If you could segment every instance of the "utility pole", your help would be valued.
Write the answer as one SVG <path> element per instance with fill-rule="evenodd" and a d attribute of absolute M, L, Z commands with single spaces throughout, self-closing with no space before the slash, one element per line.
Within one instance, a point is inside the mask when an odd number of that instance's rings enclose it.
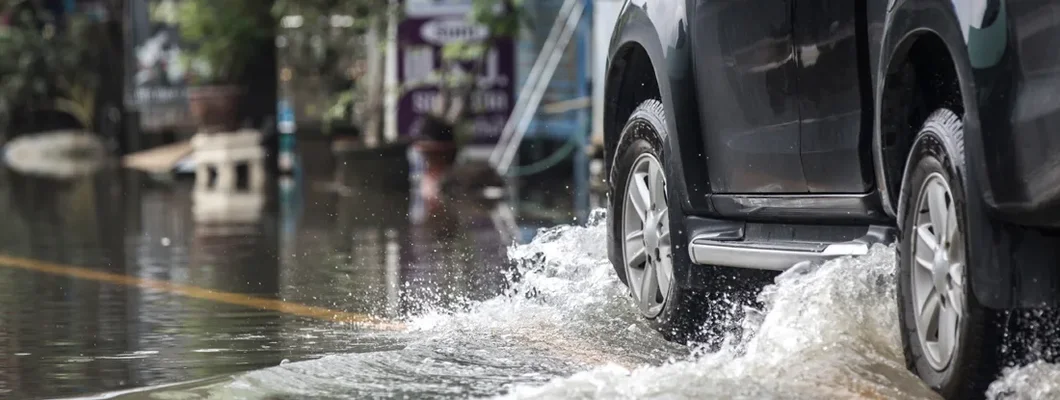
<path fill-rule="evenodd" d="M 385 76 L 387 55 L 386 40 L 387 29 L 390 21 L 390 13 L 394 11 L 390 2 L 388 2 L 387 12 L 380 14 L 375 12 L 371 16 L 371 23 L 366 37 L 367 69 L 364 79 L 368 80 L 368 89 L 366 95 L 367 104 L 365 113 L 366 117 L 363 133 L 364 146 L 369 148 L 377 146 L 380 142 L 383 131 L 385 87 Z"/>

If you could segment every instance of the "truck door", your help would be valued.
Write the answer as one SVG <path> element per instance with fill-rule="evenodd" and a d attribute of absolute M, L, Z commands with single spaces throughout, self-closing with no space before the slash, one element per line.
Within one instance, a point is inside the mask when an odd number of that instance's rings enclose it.
<path fill-rule="evenodd" d="M 698 101 L 707 169 L 713 193 L 804 193 L 808 191 L 800 157 L 799 110 L 792 30 L 792 0 L 693 0 L 694 6 L 691 27 Z"/>
<path fill-rule="evenodd" d="M 873 180 L 870 155 L 872 124 L 872 107 L 861 107 L 872 102 L 867 47 L 859 52 L 858 43 L 868 34 L 864 30 L 865 0 L 794 0 L 794 37 L 798 86 L 798 105 L 801 118 L 801 140 L 802 166 L 809 191 L 817 193 L 864 193 L 871 189 Z"/>

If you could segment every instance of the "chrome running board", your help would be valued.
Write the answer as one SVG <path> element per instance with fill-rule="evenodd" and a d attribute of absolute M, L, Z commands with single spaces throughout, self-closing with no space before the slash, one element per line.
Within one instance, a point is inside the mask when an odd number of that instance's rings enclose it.
<path fill-rule="evenodd" d="M 895 236 L 893 227 L 872 226 L 865 236 L 850 241 L 833 243 L 788 241 L 784 242 L 760 241 L 733 241 L 711 235 L 701 235 L 693 238 L 689 246 L 691 260 L 694 264 L 783 271 L 803 261 L 817 262 L 844 256 L 855 256 L 866 255 L 875 243 L 889 244 L 894 241 Z"/>

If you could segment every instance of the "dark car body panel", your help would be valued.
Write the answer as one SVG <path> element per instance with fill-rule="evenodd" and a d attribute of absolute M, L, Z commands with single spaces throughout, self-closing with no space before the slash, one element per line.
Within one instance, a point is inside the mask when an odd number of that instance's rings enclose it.
<path fill-rule="evenodd" d="M 1052 79 L 1058 73 L 1028 67 L 1022 58 L 1054 57 L 1056 51 L 1045 39 L 1030 39 L 1036 33 L 1052 29 L 1042 37 L 1057 32 L 1057 19 L 1050 20 L 1048 28 L 1037 27 L 1033 22 L 1038 14 L 1052 15 L 1056 7 L 1050 1 L 1012 1 L 988 0 L 988 5 L 997 9 L 995 13 L 987 13 L 985 21 L 975 21 L 959 13 L 949 0 L 898 0 L 884 19 L 877 86 L 884 85 L 888 67 L 901 61 L 908 44 L 919 35 L 932 34 L 942 38 L 953 59 L 963 97 L 965 146 L 969 202 L 968 209 L 976 215 L 988 215 L 996 224 L 979 217 L 970 219 L 968 230 L 973 233 L 968 256 L 977 263 L 970 272 L 973 290 L 980 303 L 995 308 L 1057 304 L 1057 265 L 1053 249 L 1060 245 L 1057 238 L 1026 227 L 1056 227 L 1060 222 L 1060 168 L 1060 141 L 1048 139 L 1060 121 L 1055 102 L 1028 114 L 1026 105 L 1044 100 L 1036 97 L 1043 93 L 1060 96 L 1060 83 Z M 880 167 L 879 136 L 877 132 L 874 148 L 878 180 L 886 178 Z M 883 199 L 889 212 L 895 211 L 886 194 Z M 1033 84 L 1030 75 L 1039 78 Z M 877 131 L 881 122 L 877 116 Z"/>
<path fill-rule="evenodd" d="M 941 41 L 951 57 L 963 106 L 968 212 L 988 217 L 970 219 L 970 258 L 977 261 L 971 272 L 972 287 L 981 303 L 995 308 L 1057 302 L 1055 286 L 1060 285 L 1052 249 L 1060 246 L 1060 239 L 1045 228 L 1060 228 L 1060 43 L 1060 3 L 1047 0 L 984 0 L 985 18 L 961 8 L 977 2 L 950 0 L 627 0 L 612 39 L 608 62 L 607 101 L 613 111 L 623 65 L 615 60 L 631 47 L 643 48 L 651 62 L 667 117 L 668 137 L 663 139 L 670 156 L 669 191 L 685 216 L 769 223 L 843 224 L 894 223 L 899 176 L 887 176 L 881 145 L 882 101 L 893 68 L 907 61 L 911 45 L 927 34 Z M 605 132 L 620 130 L 624 121 L 605 118 Z"/>
<path fill-rule="evenodd" d="M 867 21 L 864 1 L 794 0 L 794 32 L 797 66 L 802 166 L 810 193 L 868 193 L 874 186 L 874 173 L 871 164 L 865 163 L 871 149 L 872 103 L 871 68 L 867 54 Z"/>
<path fill-rule="evenodd" d="M 985 193 L 987 203 L 1008 219 L 1018 223 L 1055 226 L 1060 225 L 1060 131 L 1060 6 L 1056 1 L 1036 0 L 1001 2 L 994 24 L 979 29 L 972 27 L 968 35 L 969 62 L 976 84 L 982 140 L 987 186 Z"/>
<path fill-rule="evenodd" d="M 792 33 L 791 0 L 693 0 L 692 5 L 692 58 L 698 90 L 698 103 L 706 164 L 713 193 L 808 193 L 800 157 L 799 104 L 796 96 L 797 70 Z"/>
<path fill-rule="evenodd" d="M 968 167 L 981 182 L 981 197 L 990 211 L 1003 220 L 1026 225 L 1060 227 L 1060 79 L 1060 4 L 1046 0 L 1009 1 L 991 0 L 986 2 L 997 11 L 986 16 L 987 21 L 973 21 L 958 15 L 951 1 L 941 0 L 915 1 L 899 0 L 885 21 L 879 22 L 886 29 L 882 36 L 880 71 L 885 71 L 901 53 L 903 44 L 926 32 L 943 37 L 955 62 L 965 103 L 966 147 Z"/>

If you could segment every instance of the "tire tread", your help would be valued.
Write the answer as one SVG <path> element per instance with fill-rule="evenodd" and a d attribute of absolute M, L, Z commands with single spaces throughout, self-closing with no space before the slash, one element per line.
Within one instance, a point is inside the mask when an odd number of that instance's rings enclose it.
<path fill-rule="evenodd" d="M 966 294 L 966 324 L 961 341 L 964 351 L 958 350 L 955 360 L 960 362 L 956 370 L 946 374 L 950 377 L 948 382 L 928 382 L 931 387 L 948 399 L 971 399 L 984 398 L 989 385 L 994 381 L 1000 372 L 1002 335 L 1003 331 L 998 312 L 981 306 L 968 288 Z M 965 164 L 963 119 L 952 111 L 944 108 L 935 111 L 927 118 L 915 142 L 926 141 L 933 142 L 919 147 L 915 143 L 906 168 L 901 190 L 899 220 L 900 227 L 906 219 L 906 214 L 914 205 L 916 193 L 911 193 L 910 183 L 915 171 L 926 157 L 935 156 L 942 167 L 954 175 L 951 179 L 959 180 L 962 203 L 969 197 Z M 918 341 L 910 340 L 907 336 L 917 336 L 915 321 L 908 321 L 903 298 L 905 291 L 900 285 L 907 285 L 904 269 L 914 267 L 902 265 L 904 246 L 898 246 L 897 260 L 900 266 L 898 300 L 901 313 L 901 322 L 903 349 L 908 369 L 923 377 L 925 372 L 918 371 L 918 360 L 925 356 L 914 347 Z M 944 154 L 932 155 L 925 151 L 921 154 L 922 147 L 940 145 Z M 963 206 L 965 219 L 986 217 L 968 214 L 967 206 Z M 975 265 L 970 261 L 965 268 L 971 268 Z M 966 285 L 971 285 L 971 280 L 966 278 Z"/>

